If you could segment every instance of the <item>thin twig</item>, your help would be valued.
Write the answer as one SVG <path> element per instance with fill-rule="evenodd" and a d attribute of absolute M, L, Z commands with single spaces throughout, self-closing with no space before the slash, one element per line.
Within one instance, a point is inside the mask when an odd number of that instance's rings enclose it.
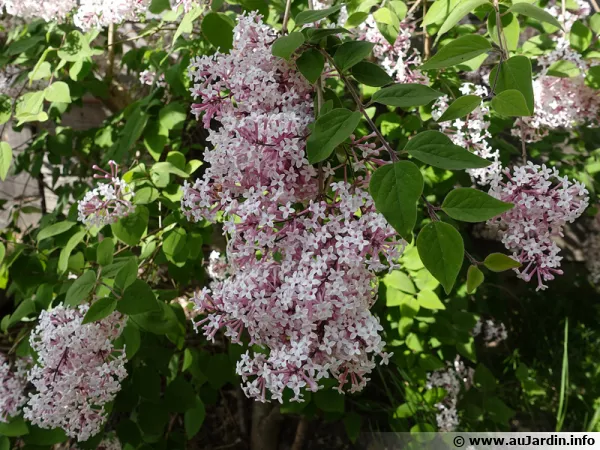
<path fill-rule="evenodd" d="M 423 28 L 424 38 L 424 47 L 423 51 L 424 55 L 424 59 L 427 60 L 429 58 L 430 54 L 430 37 L 428 33 L 427 32 L 426 26 L 423 19 L 422 30 Z M 427 0 L 423 0 L 423 18 L 425 18 L 427 11 Z"/>
<path fill-rule="evenodd" d="M 362 113 L 370 127 L 377 136 L 380 141 L 389 154 L 392 161 L 397 161 L 398 157 L 396 153 L 383 136 L 376 125 L 368 115 L 354 87 L 341 71 L 336 65 L 333 59 L 326 51 L 320 50 L 323 55 L 327 58 L 331 65 L 335 68 L 341 79 L 351 94 L 361 113 Z"/>
<path fill-rule="evenodd" d="M 290 17 L 291 5 L 292 1 L 291 0 L 287 0 L 286 3 L 283 20 L 282 29 L 282 34 L 287 34 L 288 30 L 287 28 L 289 19 Z"/>

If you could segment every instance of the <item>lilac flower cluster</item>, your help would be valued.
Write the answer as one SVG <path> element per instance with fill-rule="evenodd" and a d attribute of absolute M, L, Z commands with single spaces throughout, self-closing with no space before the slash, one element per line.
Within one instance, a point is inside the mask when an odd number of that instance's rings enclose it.
<path fill-rule="evenodd" d="M 512 130 L 512 134 L 520 137 L 527 142 L 536 142 L 548 135 L 549 131 L 557 129 L 570 130 L 575 127 L 587 124 L 598 125 L 600 114 L 600 97 L 595 90 L 585 84 L 585 75 L 593 63 L 585 59 L 571 47 L 568 35 L 574 22 L 590 15 L 591 9 L 589 4 L 582 0 L 576 0 L 577 9 L 565 10 L 564 18 L 560 2 L 551 1 L 547 7 L 548 11 L 564 25 L 564 30 L 549 36 L 555 41 L 555 48 L 549 53 L 538 58 L 538 63 L 541 67 L 541 71 L 533 80 L 535 107 L 534 116 L 521 118 L 517 122 L 518 127 Z M 579 71 L 574 76 L 560 77 L 549 75 L 549 69 L 558 61 L 563 66 L 571 66 L 573 71 Z"/>
<path fill-rule="evenodd" d="M 27 384 L 27 368 L 30 363 L 28 359 L 21 358 L 16 360 L 13 366 L 4 355 L 0 354 L 0 422 L 8 422 L 9 418 L 17 416 L 27 400 L 25 393 L 25 388 Z"/>
<path fill-rule="evenodd" d="M 490 123 L 488 106 L 484 104 L 483 99 L 488 96 L 488 89 L 484 86 L 464 82 L 459 91 L 464 95 L 476 95 L 482 97 L 481 105 L 479 106 L 465 118 L 441 122 L 439 125 L 442 132 L 449 136 L 454 144 L 465 148 L 479 156 L 494 162 L 489 167 L 475 169 L 466 170 L 479 185 L 489 185 L 497 179 L 501 171 L 501 164 L 499 160 L 499 151 L 493 149 L 487 141 L 492 137 L 488 130 Z M 442 96 L 434 104 L 432 110 L 432 116 L 437 122 L 449 105 L 449 100 L 448 96 Z"/>
<path fill-rule="evenodd" d="M 503 322 L 497 322 L 492 319 L 480 320 L 476 323 L 471 332 L 474 337 L 482 336 L 484 342 L 489 346 L 495 346 L 507 339 L 508 335 L 506 327 Z"/>
<path fill-rule="evenodd" d="M 521 279 L 527 281 L 536 278 L 538 282 L 537 290 L 548 288 L 542 282 L 554 280 L 554 275 L 563 273 L 559 268 L 562 257 L 558 255 L 561 250 L 552 238 L 556 236 L 562 236 L 562 228 L 567 223 L 571 223 L 580 216 L 589 204 L 588 192 L 583 184 L 571 181 L 566 177 L 560 177 L 558 170 L 529 162 L 526 166 L 515 167 L 513 171 L 504 170 L 508 181 L 501 181 L 491 187 L 490 195 L 507 202 L 513 203 L 515 207 L 490 221 L 499 225 L 504 231 L 502 241 L 508 250 L 512 251 L 515 259 L 522 263 L 522 269 L 515 269 Z"/>
<path fill-rule="evenodd" d="M 141 84 L 151 86 L 155 84 L 159 87 L 166 87 L 167 85 L 164 73 L 159 76 L 158 80 L 155 81 L 156 76 L 156 72 L 149 70 L 145 70 L 140 73 L 139 80 Z"/>
<path fill-rule="evenodd" d="M 120 23 L 126 20 L 134 20 L 147 11 L 150 0 L 18 0 L 0 0 L 0 9 L 4 8 L 8 14 L 26 19 L 41 18 L 46 21 L 64 21 L 74 11 L 73 20 L 76 26 L 84 30 L 104 27 L 114 23 Z"/>
<path fill-rule="evenodd" d="M 335 169 L 326 165 L 320 177 L 304 156 L 307 126 L 312 120 L 312 91 L 304 80 L 286 61 L 272 56 L 271 45 L 277 36 L 255 13 L 239 17 L 231 54 L 195 59 L 189 72 L 195 84 L 191 92 L 200 101 L 191 107 L 208 129 L 212 120 L 218 121 L 221 127 L 209 129 L 209 141 L 215 146 L 204 155 L 210 166 L 202 179 L 184 186 L 182 209 L 190 220 L 223 218 L 225 232 L 229 235 L 227 254 L 230 276 L 193 296 L 198 312 L 207 316 L 195 324 L 211 339 L 221 327 L 226 329 L 226 335 L 237 343 L 245 330 L 252 343 L 268 348 L 268 354 L 247 352 L 237 364 L 237 372 L 244 379 L 246 395 L 265 401 L 268 397 L 282 401 L 285 387 L 294 391 L 294 400 L 302 400 L 302 389 L 317 391 L 319 381 L 332 375 L 339 381 L 339 391 L 349 388 L 352 392 L 362 389 L 375 365 L 375 354 L 387 359 L 379 333 L 382 327 L 369 310 L 376 299 L 377 278 L 374 272 L 385 269 L 399 256 L 399 242 L 394 241 L 396 233 L 376 211 L 371 197 L 364 189 L 367 175 L 358 179 L 358 186 L 347 182 L 330 182 Z M 359 140 L 352 144 L 355 156 L 370 157 L 378 152 L 374 147 Z M 328 191 L 319 194 L 319 181 Z"/>
<path fill-rule="evenodd" d="M 357 28 L 357 39 L 374 43 L 373 54 L 380 66 L 392 77 L 398 82 L 403 83 L 410 83 L 429 84 L 429 80 L 427 76 L 416 68 L 421 65 L 422 61 L 419 50 L 411 46 L 411 39 L 416 29 L 416 21 L 410 16 L 405 17 L 400 23 L 398 36 L 392 45 L 380 32 L 374 17 L 370 14 L 365 21 L 360 24 Z M 340 26 L 345 25 L 341 22 Z"/>
<path fill-rule="evenodd" d="M 89 306 L 83 304 L 76 309 L 70 309 L 61 305 L 40 314 L 39 323 L 30 336 L 31 347 L 37 352 L 38 360 L 28 374 L 28 381 L 32 383 L 37 392 L 30 395 L 28 403 L 24 410 L 24 417 L 32 423 L 43 428 L 63 428 L 68 435 L 80 441 L 84 441 L 99 432 L 105 419 L 104 405 L 112 401 L 121 388 L 120 384 L 127 374 L 125 367 L 126 359 L 124 351 L 115 349 L 112 343 L 122 332 L 124 323 L 121 315 L 116 312 L 101 320 L 93 323 L 81 324 Z"/>
<path fill-rule="evenodd" d="M 100 173 L 94 175 L 94 178 L 110 180 L 109 183 L 101 184 L 96 188 L 86 193 L 84 197 L 78 204 L 78 220 L 89 226 L 93 226 L 102 227 L 108 224 L 114 223 L 133 212 L 134 206 L 131 201 L 134 195 L 129 185 L 122 179 L 118 178 L 118 166 L 112 159 L 109 163 L 111 171 L 109 172 L 105 171 L 96 165 L 92 167 Z"/>
<path fill-rule="evenodd" d="M 453 364 L 449 363 L 446 369 L 437 370 L 427 375 L 426 387 L 430 389 L 435 388 L 443 388 L 446 392 L 444 399 L 435 405 L 438 411 L 436 415 L 436 420 L 439 431 L 450 432 L 455 430 L 459 424 L 459 419 L 457 410 L 458 398 L 460 393 L 463 388 L 467 389 L 472 385 L 474 373 L 473 369 L 465 366 L 458 356 L 457 356 Z"/>

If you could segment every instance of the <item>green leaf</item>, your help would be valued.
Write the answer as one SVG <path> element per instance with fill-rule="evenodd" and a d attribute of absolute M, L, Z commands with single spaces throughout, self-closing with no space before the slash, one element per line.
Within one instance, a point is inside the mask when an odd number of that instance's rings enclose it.
<path fill-rule="evenodd" d="M 484 261 L 485 267 L 494 272 L 501 272 L 512 269 L 520 267 L 521 263 L 510 257 L 504 254 L 500 253 L 493 253 L 488 255 Z"/>
<path fill-rule="evenodd" d="M 29 429 L 26 423 L 22 417 L 12 418 L 8 423 L 0 422 L 0 436 L 13 437 L 21 436 L 29 434 Z"/>
<path fill-rule="evenodd" d="M 490 370 L 484 365 L 480 363 L 476 368 L 473 379 L 474 385 L 480 390 L 489 393 L 495 391 L 497 385 L 497 381 Z"/>
<path fill-rule="evenodd" d="M 87 299 L 87 298 L 94 288 L 96 284 L 96 274 L 93 270 L 88 270 L 76 280 L 69 288 L 66 295 L 65 303 L 69 306 L 77 306 Z"/>
<path fill-rule="evenodd" d="M 0 436 L 0 450 L 10 450 L 10 440 L 5 436 Z"/>
<path fill-rule="evenodd" d="M 486 396 L 483 402 L 483 407 L 486 412 L 493 422 L 506 426 L 507 426 L 510 419 L 514 416 L 515 412 L 504 403 L 500 398 L 496 397 L 492 397 Z"/>
<path fill-rule="evenodd" d="M 201 25 L 201 29 L 203 34 L 210 43 L 222 53 L 227 53 L 232 49 L 233 43 L 233 27 L 229 19 L 224 14 L 213 12 L 209 12 L 204 18 Z"/>
<path fill-rule="evenodd" d="M 542 9 L 532 4 L 525 2 L 520 2 L 512 5 L 507 11 L 523 15 L 535 19 L 539 21 L 548 23 L 558 28 L 562 28 L 560 22 L 553 16 L 549 13 Z"/>
<path fill-rule="evenodd" d="M 64 222 L 59 222 L 44 228 L 37 234 L 36 241 L 40 242 L 45 239 L 61 234 L 69 230 L 76 225 L 76 222 L 72 222 L 62 221 Z"/>
<path fill-rule="evenodd" d="M 12 99 L 6 95 L 0 94 L 0 125 L 6 123 L 10 118 L 12 114 Z"/>
<path fill-rule="evenodd" d="M 136 257 L 130 257 L 124 265 L 120 269 L 117 273 L 115 279 L 114 286 L 122 291 L 128 287 L 137 279 L 138 275 L 138 263 Z"/>
<path fill-rule="evenodd" d="M 32 299 L 28 298 L 21 302 L 17 307 L 10 317 L 8 324 L 9 328 L 19 322 L 24 318 L 36 312 L 36 304 Z"/>
<path fill-rule="evenodd" d="M 345 430 L 348 437 L 352 443 L 355 443 L 360 435 L 361 429 L 362 419 L 361 415 L 355 412 L 350 412 L 345 415 L 343 421 Z"/>
<path fill-rule="evenodd" d="M 148 312 L 160 310 L 160 307 L 156 299 L 156 297 L 152 289 L 146 282 L 139 279 L 136 279 L 124 292 L 122 298 L 117 303 L 117 310 L 123 314 L 132 315 L 147 313 Z"/>
<path fill-rule="evenodd" d="M 158 198 L 160 193 L 158 189 L 152 186 L 144 186 L 135 192 L 135 196 L 133 199 L 134 204 L 138 204 L 143 205 L 149 204 L 153 202 Z"/>
<path fill-rule="evenodd" d="M 322 389 L 313 394 L 314 396 L 314 401 L 316 406 L 323 411 L 327 412 L 336 413 L 343 413 L 345 408 L 345 396 L 339 393 L 331 388 L 327 389 Z"/>
<path fill-rule="evenodd" d="M 343 142 L 353 133 L 361 119 L 361 114 L 358 110 L 353 112 L 344 108 L 337 108 L 319 117 L 315 123 L 314 130 L 307 140 L 307 152 L 309 163 L 314 164 L 323 161 L 329 157 L 335 148 Z"/>
<path fill-rule="evenodd" d="M 172 381 L 168 385 L 165 392 L 166 406 L 170 412 L 184 413 L 189 409 L 193 408 L 196 404 L 195 397 L 195 391 L 191 384 L 186 380 L 182 374 L 180 374 Z"/>
<path fill-rule="evenodd" d="M 518 90 L 523 96 L 526 102 L 528 110 L 533 114 L 534 108 L 534 99 L 532 77 L 532 67 L 529 58 L 518 55 L 512 57 L 500 65 L 500 71 L 496 79 L 496 75 L 498 70 L 498 66 L 494 67 L 490 74 L 490 80 L 496 80 L 495 85 L 495 93 L 499 93 L 507 90 L 514 89 Z M 492 85 L 495 82 L 491 81 Z"/>
<path fill-rule="evenodd" d="M 296 61 L 297 68 L 304 77 L 312 84 L 316 83 L 320 77 L 324 68 L 325 60 L 323 55 L 316 49 L 310 48 L 302 53 Z"/>
<path fill-rule="evenodd" d="M 451 41 L 443 47 L 432 57 L 420 67 L 420 70 L 440 69 L 453 66 L 470 60 L 482 54 L 486 53 L 493 48 L 487 39 L 478 35 L 465 35 Z"/>
<path fill-rule="evenodd" d="M 204 10 L 204 6 L 202 6 L 193 8 L 185 14 L 174 35 L 173 36 L 173 46 L 176 40 L 184 33 L 192 33 L 193 29 L 193 24 L 196 19 L 201 15 Z"/>
<path fill-rule="evenodd" d="M 354 28 L 358 26 L 362 23 L 368 18 L 369 14 L 368 12 L 358 11 L 349 16 L 344 26 L 348 28 Z"/>
<path fill-rule="evenodd" d="M 153 165 L 150 171 L 151 174 L 156 173 L 156 174 L 165 173 L 172 174 L 184 178 L 188 178 L 189 174 L 183 170 L 178 168 L 169 161 L 165 161 L 163 162 L 159 162 Z"/>
<path fill-rule="evenodd" d="M 446 197 L 442 205 L 442 210 L 451 217 L 456 220 L 467 222 L 483 222 L 499 215 L 513 208 L 514 204 L 501 201 L 480 190 L 471 188 L 457 188 L 450 192 Z"/>
<path fill-rule="evenodd" d="M 493 98 L 491 104 L 493 109 L 498 113 L 502 115 L 511 117 L 514 116 L 518 117 L 525 116 L 529 116 L 532 114 L 527 105 L 526 100 L 522 93 L 515 89 L 509 89 L 500 93 Z"/>
<path fill-rule="evenodd" d="M 106 266 L 113 263 L 114 249 L 114 242 L 112 238 L 104 238 L 98 245 L 96 252 L 96 260 L 98 264 L 102 266 Z"/>
<path fill-rule="evenodd" d="M 45 99 L 50 102 L 71 103 L 71 99 L 70 90 L 68 84 L 64 82 L 58 81 L 51 84 L 45 91 Z"/>
<path fill-rule="evenodd" d="M 423 177 L 419 169 L 414 163 L 407 161 L 401 161 L 385 165 L 377 169 L 372 175 L 369 188 L 377 209 L 405 240 L 410 241 L 417 217 L 417 202 L 423 191 L 424 185 Z"/>
<path fill-rule="evenodd" d="M 181 262 L 186 260 L 188 250 L 186 245 L 187 239 L 186 231 L 180 227 L 172 230 L 165 234 L 165 237 L 163 243 L 163 250 L 167 260 L 173 263 Z"/>
<path fill-rule="evenodd" d="M 159 116 L 159 126 L 164 130 L 174 130 L 181 129 L 184 123 L 188 113 L 187 106 L 180 102 L 172 102 L 160 109 Z"/>
<path fill-rule="evenodd" d="M 441 302 L 439 298 L 433 291 L 429 290 L 421 290 L 418 294 L 417 299 L 421 308 L 432 310 L 442 310 L 446 309 L 445 305 Z"/>
<path fill-rule="evenodd" d="M 417 248 L 422 262 L 429 271 L 442 285 L 446 293 L 450 293 L 462 266 L 464 255 L 464 245 L 463 240 L 459 232 L 451 225 L 438 221 L 427 224 L 420 232 L 417 239 Z"/>
<path fill-rule="evenodd" d="M 570 31 L 569 38 L 571 47 L 581 53 L 585 51 L 591 44 L 593 36 L 592 31 L 579 20 L 578 20 L 573 23 Z"/>
<path fill-rule="evenodd" d="M 600 13 L 596 11 L 596 13 L 592 15 L 589 19 L 589 23 L 590 27 L 595 34 L 600 35 Z"/>
<path fill-rule="evenodd" d="M 122 131 L 120 139 L 119 139 L 115 157 L 117 161 L 128 155 L 128 152 L 134 145 L 141 136 L 146 126 L 149 117 L 147 113 L 143 112 L 140 106 L 138 106 L 127 116 L 125 125 Z"/>
<path fill-rule="evenodd" d="M 411 350 L 416 353 L 421 353 L 424 349 L 423 344 L 421 340 L 417 334 L 411 332 L 407 336 L 405 340 L 405 343 L 407 347 Z"/>
<path fill-rule="evenodd" d="M 147 227 L 149 219 L 149 212 L 147 208 L 141 205 L 137 205 L 134 213 L 126 217 L 122 218 L 116 223 L 111 225 L 113 233 L 116 237 L 127 245 L 134 246 L 138 244 Z"/>
<path fill-rule="evenodd" d="M 461 118 L 466 116 L 475 110 L 479 106 L 481 105 L 481 97 L 474 95 L 465 95 L 458 98 L 451 104 L 437 121 L 438 123 Z"/>
<path fill-rule="evenodd" d="M 394 81 L 380 66 L 379 66 L 370 62 L 362 61 L 352 67 L 352 76 L 359 82 L 368 86 L 379 87 L 386 85 Z"/>
<path fill-rule="evenodd" d="M 484 279 L 484 275 L 482 271 L 475 265 L 471 265 L 468 270 L 467 275 L 467 283 L 466 285 L 467 289 L 467 293 L 470 294 L 474 293 L 479 286 L 483 283 Z"/>
<path fill-rule="evenodd" d="M 0 243 L 0 265 L 1 265 L 6 253 L 6 249 L 5 245 L 1 242 Z"/>
<path fill-rule="evenodd" d="M 445 19 L 437 34 L 436 43 L 440 37 L 451 29 L 463 18 L 478 7 L 485 4 L 489 4 L 489 0 L 462 0 L 457 2 L 455 7 L 449 11 L 448 15 Z"/>
<path fill-rule="evenodd" d="M 427 164 L 437 167 L 449 170 L 461 170 L 471 168 L 480 168 L 489 166 L 491 162 L 480 157 L 455 144 L 444 134 L 438 131 L 430 130 L 418 134 L 407 143 L 405 150 L 413 157 Z"/>
<path fill-rule="evenodd" d="M 346 34 L 350 32 L 344 28 L 306 28 L 301 31 L 305 34 L 308 42 L 313 44 L 317 44 L 324 38 L 328 36 L 342 34 Z"/>
<path fill-rule="evenodd" d="M 510 51 L 515 51 L 518 46 L 521 29 L 517 17 L 511 13 L 506 14 L 501 16 L 502 31 L 507 49 Z M 488 14 L 487 26 L 489 35 L 492 40 L 496 45 L 500 46 L 498 38 L 498 30 L 496 26 L 496 14 Z"/>
<path fill-rule="evenodd" d="M 62 273 L 66 271 L 68 267 L 69 259 L 74 248 L 82 241 L 84 236 L 86 235 L 86 231 L 81 229 L 78 231 L 70 238 L 65 246 L 60 253 L 58 265 L 58 273 Z"/>
<path fill-rule="evenodd" d="M 92 53 L 87 38 L 80 32 L 75 30 L 66 35 L 64 46 L 63 44 L 57 53 L 59 58 L 65 61 L 73 62 L 86 59 L 92 56 Z"/>
<path fill-rule="evenodd" d="M 334 61 L 338 69 L 343 72 L 349 69 L 367 57 L 371 52 L 375 44 L 364 41 L 351 41 L 343 44 L 336 50 L 334 57 Z"/>
<path fill-rule="evenodd" d="M 398 36 L 400 28 L 400 20 L 395 12 L 385 7 L 380 7 L 373 13 L 373 17 L 380 32 L 390 45 L 394 45 Z"/>
<path fill-rule="evenodd" d="M 195 398 L 196 405 L 192 408 L 187 410 L 184 415 L 184 426 L 187 438 L 190 439 L 194 437 L 202 427 L 206 414 L 204 405 L 200 399 L 197 395 Z"/>
<path fill-rule="evenodd" d="M 5 181 L 9 171 L 12 161 L 13 157 L 12 150 L 11 146 L 6 142 L 2 141 L 0 144 L 0 180 Z"/>
<path fill-rule="evenodd" d="M 300 12 L 295 18 L 294 21 L 296 27 L 309 23 L 316 22 L 333 14 L 341 9 L 342 5 L 338 5 L 333 7 L 321 10 L 309 10 Z"/>
<path fill-rule="evenodd" d="M 570 78 L 579 76 L 581 72 L 575 61 L 559 60 L 551 64 L 548 68 L 546 74 L 555 77 Z"/>
<path fill-rule="evenodd" d="M 589 86 L 596 90 L 600 89 L 600 65 L 596 66 L 590 67 L 586 75 L 585 83 Z"/>
<path fill-rule="evenodd" d="M 288 35 L 284 35 L 280 37 L 273 43 L 272 48 L 272 55 L 280 57 L 289 60 L 293 53 L 304 44 L 305 40 L 304 35 L 300 32 L 293 32 Z"/>
<path fill-rule="evenodd" d="M 372 97 L 372 101 L 389 106 L 404 107 L 423 106 L 444 95 L 440 92 L 436 91 L 425 85 L 406 83 L 407 84 L 400 83 L 382 89 L 376 92 Z"/>
<path fill-rule="evenodd" d="M 93 302 L 83 319 L 82 324 L 85 324 L 101 320 L 110 315 L 116 308 L 117 304 L 117 300 L 113 298 L 109 297 L 105 297 Z"/>
<path fill-rule="evenodd" d="M 441 25 L 449 15 L 452 10 L 456 7 L 456 4 L 461 0 L 435 0 L 432 5 L 427 8 L 427 12 L 423 20 L 423 25 L 427 26 L 436 24 Z"/>
<path fill-rule="evenodd" d="M 396 289 L 409 294 L 416 294 L 416 290 L 414 285 L 410 277 L 403 272 L 399 270 L 395 270 L 383 276 L 382 282 L 388 287 Z"/>

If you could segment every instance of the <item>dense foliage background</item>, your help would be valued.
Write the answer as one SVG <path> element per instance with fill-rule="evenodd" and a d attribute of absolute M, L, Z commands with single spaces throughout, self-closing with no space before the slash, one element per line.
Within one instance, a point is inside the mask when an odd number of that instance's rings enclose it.
<path fill-rule="evenodd" d="M 0 40 L 0 162 L 2 223 L 0 241 L 0 448 L 354 448 L 368 445 L 370 431 L 532 430 L 600 431 L 600 311 L 597 288 L 600 277 L 600 216 L 597 209 L 600 166 L 600 15 L 597 3 L 475 0 L 317 2 L 257 0 L 198 2 L 74 2 L 0 2 L 4 10 Z M 320 279 L 348 292 L 316 295 L 335 312 L 350 307 L 344 327 L 355 331 L 326 349 L 326 320 L 314 321 L 314 333 L 289 331 L 304 319 L 299 309 L 277 338 L 270 335 L 296 307 L 280 307 L 285 288 L 264 295 L 296 258 L 317 268 L 297 278 Z M 333 359 L 305 372 L 276 368 L 277 363 L 305 365 L 302 344 Z M 318 250 L 284 241 L 291 220 L 300 223 Z M 506 193 L 529 169 L 532 177 L 516 200 Z M 247 320 L 235 322 L 235 299 L 248 296 Z M 343 227 L 336 250 L 327 249 L 333 222 Z M 279 387 L 264 371 L 296 376 Z M 314 261 L 332 252 L 339 261 L 321 266 Z M 526 162 L 557 170 L 547 176 Z M 345 345 L 353 345 L 358 353 L 345 359 Z M 518 236 L 513 247 L 503 236 Z M 269 181 L 273 170 L 286 175 Z M 254 363 L 243 356 L 250 348 Z"/>

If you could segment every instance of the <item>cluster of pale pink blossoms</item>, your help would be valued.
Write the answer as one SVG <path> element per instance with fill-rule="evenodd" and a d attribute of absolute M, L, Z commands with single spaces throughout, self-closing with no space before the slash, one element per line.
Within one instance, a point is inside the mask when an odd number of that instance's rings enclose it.
<path fill-rule="evenodd" d="M 113 160 L 109 161 L 110 173 L 95 165 L 92 167 L 98 172 L 93 178 L 100 179 L 110 180 L 110 182 L 101 184 L 96 188 L 86 193 L 84 197 L 78 204 L 78 220 L 89 226 L 95 226 L 100 227 L 117 222 L 121 218 L 125 217 L 131 213 L 135 208 L 131 200 L 134 196 L 134 192 L 124 180 L 118 177 L 118 166 Z"/>
<path fill-rule="evenodd" d="M 302 389 L 317 391 L 321 378 L 336 377 L 340 390 L 358 391 L 364 387 L 379 355 L 386 359 L 379 320 L 368 311 L 376 299 L 377 278 L 374 272 L 388 268 L 398 256 L 401 243 L 394 241 L 396 233 L 376 211 L 370 195 L 360 186 L 328 181 L 335 171 L 326 164 L 321 178 L 305 157 L 307 126 L 312 120 L 312 89 L 288 62 L 271 55 L 271 46 L 277 35 L 255 13 L 240 17 L 234 32 L 234 45 L 230 54 L 195 59 L 189 71 L 195 84 L 191 92 L 198 101 L 192 108 L 208 129 L 212 120 L 218 121 L 221 127 L 209 129 L 209 140 L 215 148 L 206 152 L 205 159 L 210 165 L 203 178 L 192 184 L 185 183 L 182 209 L 190 220 L 213 219 L 223 213 L 225 230 L 230 236 L 226 250 L 230 276 L 197 293 L 193 299 L 198 313 L 207 316 L 195 324 L 211 339 L 221 327 L 235 343 L 245 331 L 252 343 L 268 348 L 268 354 L 247 352 L 237 364 L 237 372 L 244 379 L 246 395 L 265 401 L 269 398 L 281 401 L 286 387 L 294 392 L 293 400 L 302 400 Z M 378 153 L 372 146 L 357 141 L 352 150 L 356 161 Z M 319 178 L 330 193 L 319 195 Z"/>
<path fill-rule="evenodd" d="M 552 237 L 561 236 L 563 227 L 566 223 L 571 223 L 580 216 L 589 204 L 588 192 L 584 185 L 576 181 L 572 182 L 566 177 L 560 177 L 558 170 L 529 162 L 526 166 L 515 167 L 512 173 L 508 168 L 505 172 L 508 181 L 495 183 L 490 190 L 491 195 L 503 201 L 513 203 L 515 207 L 489 222 L 499 225 L 503 232 L 502 242 L 513 253 L 513 257 L 522 264 L 522 268 L 515 270 L 524 281 L 537 280 L 539 289 L 545 289 L 544 281 L 553 280 L 556 274 L 564 273 L 559 269 L 561 260 L 560 249 Z"/>
<path fill-rule="evenodd" d="M 450 432 L 455 431 L 460 422 L 458 415 L 457 406 L 460 393 L 464 389 L 469 389 L 473 382 L 474 370 L 470 367 L 465 366 L 458 356 L 453 363 L 447 363 L 448 367 L 445 369 L 440 369 L 428 374 L 426 385 L 427 389 L 438 388 L 443 388 L 446 394 L 443 400 L 435 405 L 438 411 L 436 415 L 436 420 L 439 431 Z"/>
<path fill-rule="evenodd" d="M 533 116 L 519 119 L 516 126 L 512 131 L 513 135 L 518 136 L 527 142 L 535 142 L 544 138 L 551 130 L 570 130 L 575 127 L 590 124 L 598 125 L 600 114 L 600 98 L 596 90 L 586 85 L 585 80 L 586 74 L 590 67 L 598 63 L 585 58 L 571 47 L 568 34 L 574 22 L 590 15 L 591 9 L 588 3 L 581 0 L 577 0 L 578 10 L 566 10 L 564 19 L 560 2 L 551 2 L 548 10 L 553 16 L 558 17 L 559 22 L 564 23 L 565 31 L 550 35 L 556 47 L 549 53 L 538 58 L 538 63 L 542 69 L 533 81 L 535 108 Z M 549 72 L 557 62 L 563 67 L 571 66 L 568 70 L 578 72 L 567 77 L 552 76 Z"/>
<path fill-rule="evenodd" d="M 17 359 L 12 366 L 4 355 L 0 354 L 0 422 L 8 422 L 9 418 L 17 416 L 21 410 L 22 406 L 27 402 L 27 397 L 24 392 L 27 384 L 27 367 L 30 361 L 22 358 Z"/>
<path fill-rule="evenodd" d="M 139 80 L 141 84 L 151 86 L 155 85 L 158 87 L 166 87 L 167 85 L 164 74 L 161 74 L 156 80 L 156 72 L 149 70 L 145 70 L 140 73 Z"/>
<path fill-rule="evenodd" d="M 97 322 L 81 324 L 89 306 L 83 304 L 76 309 L 71 309 L 60 305 L 51 310 L 41 312 L 37 326 L 30 336 L 31 347 L 37 352 L 38 360 L 27 374 L 27 378 L 37 391 L 29 395 L 28 403 L 23 409 L 25 418 L 34 424 L 44 428 L 63 428 L 69 436 L 83 442 L 99 432 L 106 418 L 104 405 L 114 400 L 121 387 L 121 382 L 127 375 L 125 367 L 126 359 L 124 350 L 116 350 L 112 343 L 122 332 L 124 324 L 122 316 L 116 312 Z"/>
<path fill-rule="evenodd" d="M 464 83 L 459 90 L 464 95 L 476 95 L 482 98 L 481 105 L 463 119 L 457 119 L 439 123 L 441 131 L 449 137 L 453 143 L 466 149 L 485 159 L 492 161 L 491 165 L 484 168 L 466 170 L 479 185 L 488 185 L 498 179 L 502 168 L 499 159 L 499 151 L 493 149 L 487 141 L 492 137 L 488 129 L 490 125 L 489 114 L 489 107 L 483 102 L 489 93 L 485 86 Z M 432 106 L 432 116 L 437 122 L 449 105 L 449 96 L 442 96 Z"/>
<path fill-rule="evenodd" d="M 126 20 L 135 20 L 145 13 L 151 0 L 0 0 L 0 8 L 4 8 L 8 14 L 26 19 L 41 18 L 46 21 L 55 21 L 62 22 L 72 15 L 74 24 L 84 30 L 104 27 L 114 23 L 120 23 Z"/>

